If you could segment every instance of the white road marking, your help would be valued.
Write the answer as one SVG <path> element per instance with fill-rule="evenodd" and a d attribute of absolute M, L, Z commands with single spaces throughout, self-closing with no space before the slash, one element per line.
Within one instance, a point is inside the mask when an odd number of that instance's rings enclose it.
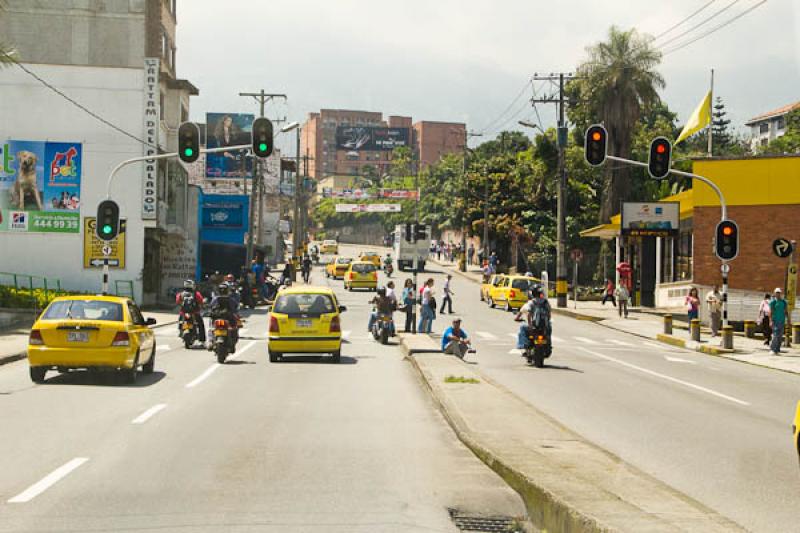
<path fill-rule="evenodd" d="M 518 349 L 514 348 L 516 349 L 511 349 L 508 353 L 512 355 L 520 355 L 524 352 L 523 351 L 522 349 Z"/>
<path fill-rule="evenodd" d="M 142 424 L 144 423 L 157 413 L 165 408 L 167 404 L 156 404 L 156 405 L 147 410 L 137 417 L 131 421 L 132 424 Z"/>
<path fill-rule="evenodd" d="M 663 374 L 602 354 L 582 347 L 577 349 L 589 354 L 647 374 L 656 377 L 690 388 L 742 405 L 747 406 L 751 405 L 750 403 L 719 392 L 682 380 Z"/>
<path fill-rule="evenodd" d="M 192 381 L 185 385 L 186 388 L 192 388 L 203 382 L 205 380 L 211 375 L 221 366 L 219 363 L 215 363 L 204 371 L 203 373 Z M 246 351 L 256 343 L 256 341 L 251 341 L 245 346 L 240 348 L 235 354 L 228 356 L 229 360 L 235 359 L 240 355 Z"/>
<path fill-rule="evenodd" d="M 157 350 L 160 351 L 167 351 L 171 350 L 171 348 L 169 344 L 158 344 L 157 346 Z"/>
<path fill-rule="evenodd" d="M 514 339 L 518 338 L 516 333 L 508 333 L 508 337 L 509 336 Z"/>
<path fill-rule="evenodd" d="M 90 459 L 83 457 L 77 457 L 58 468 L 24 491 L 8 500 L 7 503 L 24 503 L 31 500 L 46 490 Z"/>
<path fill-rule="evenodd" d="M 598 344 L 598 342 L 584 337 L 575 336 L 574 339 L 582 342 L 586 344 L 594 345 Z"/>
<path fill-rule="evenodd" d="M 559 342 L 557 343 L 562 343 L 565 341 L 561 338 L 553 335 L 551 335 L 551 341 L 554 343 Z"/>
<path fill-rule="evenodd" d="M 647 341 L 643 341 L 642 343 L 645 347 L 646 346 L 653 348 L 659 348 L 659 349 L 667 347 L 666 345 L 661 345 L 653 343 Z"/>
<path fill-rule="evenodd" d="M 350 336 L 352 332 L 351 330 L 343 330 L 342 333 L 342 339 L 346 340 L 349 339 Z"/>
<path fill-rule="evenodd" d="M 476 331 L 475 333 L 483 339 L 486 340 L 497 340 L 497 336 L 489 332 L 481 331 Z"/>
<path fill-rule="evenodd" d="M 608 339 L 608 343 L 609 342 L 622 346 L 633 346 L 631 343 L 614 339 Z"/>
<path fill-rule="evenodd" d="M 694 365 L 698 364 L 694 361 L 689 360 L 677 357 L 665 356 L 664 355 L 665 360 L 672 362 L 684 363 Z"/>

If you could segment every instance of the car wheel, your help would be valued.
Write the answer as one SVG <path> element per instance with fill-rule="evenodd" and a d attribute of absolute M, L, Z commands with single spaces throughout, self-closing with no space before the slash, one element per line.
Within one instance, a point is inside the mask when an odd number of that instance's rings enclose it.
<path fill-rule="evenodd" d="M 332 353 L 332 362 L 338 365 L 341 361 L 341 349 L 337 351 Z"/>
<path fill-rule="evenodd" d="M 39 384 L 44 383 L 47 370 L 47 367 L 30 367 L 29 370 L 31 380 L 35 383 Z"/>
<path fill-rule="evenodd" d="M 156 356 L 156 346 L 154 345 L 152 350 L 151 355 L 147 363 L 142 366 L 142 372 L 145 374 L 151 374 L 154 372 L 154 368 Z"/>
<path fill-rule="evenodd" d="M 480 295 L 480 301 L 485 301 L 484 293 L 481 290 Z"/>
<path fill-rule="evenodd" d="M 488 304 L 490 308 L 495 308 L 495 303 L 494 301 L 490 296 L 487 301 Z"/>
<path fill-rule="evenodd" d="M 129 369 L 123 369 L 123 379 L 125 383 L 130 384 L 134 384 L 136 381 L 138 376 L 139 358 L 139 354 L 137 351 L 132 367 Z"/>
<path fill-rule="evenodd" d="M 279 362 L 281 358 L 281 354 L 270 350 L 269 353 L 269 361 L 273 363 L 275 363 Z"/>

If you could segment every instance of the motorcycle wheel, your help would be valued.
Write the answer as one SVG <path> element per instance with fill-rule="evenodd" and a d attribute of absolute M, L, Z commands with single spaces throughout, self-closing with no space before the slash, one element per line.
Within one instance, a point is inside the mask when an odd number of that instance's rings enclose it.
<path fill-rule="evenodd" d="M 381 344 L 386 345 L 388 344 L 389 335 L 389 331 L 388 328 L 382 328 L 380 336 L 380 340 Z"/>
<path fill-rule="evenodd" d="M 375 340 L 379 340 L 379 338 L 380 336 L 378 327 L 374 326 L 373 327 L 371 331 L 372 335 Z"/>
<path fill-rule="evenodd" d="M 537 368 L 543 368 L 544 364 L 544 357 L 543 353 L 541 349 L 536 349 L 533 354 L 534 358 L 534 366 Z"/>
<path fill-rule="evenodd" d="M 217 362 L 220 364 L 224 364 L 226 360 L 228 354 L 227 351 L 224 346 L 220 345 L 218 345 L 215 349 L 216 356 L 217 358 Z"/>
<path fill-rule="evenodd" d="M 191 349 L 191 348 L 193 344 L 193 340 L 190 336 L 186 335 L 188 336 L 184 336 L 184 345 L 186 349 Z"/>

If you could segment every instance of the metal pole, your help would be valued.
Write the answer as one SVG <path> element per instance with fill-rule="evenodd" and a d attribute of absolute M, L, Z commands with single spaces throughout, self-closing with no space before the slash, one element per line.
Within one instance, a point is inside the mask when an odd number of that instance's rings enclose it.
<path fill-rule="evenodd" d="M 714 69 L 711 69 L 710 96 L 709 108 L 710 113 L 712 113 L 707 132 L 708 132 L 708 156 L 711 157 L 713 156 L 713 102 L 714 76 Z"/>
<path fill-rule="evenodd" d="M 250 193 L 249 199 L 248 230 L 245 266 L 251 265 L 250 264 L 253 254 L 255 215 L 256 207 L 255 203 L 256 199 L 256 190 L 258 187 L 258 172 L 254 171 L 253 184 Z M 257 169 L 259 165 L 257 160 L 255 167 Z"/>
<path fill-rule="evenodd" d="M 102 293 L 104 296 L 108 294 L 109 272 L 108 256 L 105 254 L 103 262 L 103 272 L 102 289 Z"/>
<path fill-rule="evenodd" d="M 419 226 L 419 205 L 421 193 L 419 186 L 419 165 L 417 165 L 415 175 L 415 187 L 416 191 L 415 214 L 414 232 L 412 238 L 414 245 L 414 251 L 412 285 L 413 297 L 412 310 L 411 314 L 412 318 L 412 333 L 417 334 L 417 327 L 416 312 L 418 300 L 418 280 L 419 260 L 418 247 L 416 244 L 416 233 Z M 413 172 L 413 159 L 411 162 Z"/>
<path fill-rule="evenodd" d="M 566 258 L 566 225 L 565 221 L 566 211 L 565 205 L 566 195 L 566 169 L 565 152 L 566 136 L 563 131 L 565 127 L 564 111 L 564 74 L 559 74 L 559 110 L 558 135 L 558 168 L 557 211 L 557 246 L 556 285 L 557 307 L 564 309 L 567 305 L 567 281 Z"/>
<path fill-rule="evenodd" d="M 296 157 L 294 203 L 293 230 L 293 257 L 295 260 L 298 256 L 300 244 L 300 237 L 302 229 L 300 219 L 300 208 L 299 197 L 301 189 L 300 176 L 300 127 L 298 127 L 296 134 Z"/>
<path fill-rule="evenodd" d="M 578 261 L 576 260 L 574 261 L 573 276 L 573 292 L 574 308 L 577 309 L 577 300 L 578 278 Z"/>

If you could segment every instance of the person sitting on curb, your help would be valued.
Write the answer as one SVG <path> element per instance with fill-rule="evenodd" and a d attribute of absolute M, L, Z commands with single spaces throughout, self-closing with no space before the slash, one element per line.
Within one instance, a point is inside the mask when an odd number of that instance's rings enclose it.
<path fill-rule="evenodd" d="M 452 322 L 452 326 L 446 329 L 442 337 L 442 351 L 446 354 L 455 355 L 463 360 L 467 352 L 475 354 L 475 349 L 471 347 L 471 342 L 466 332 L 461 327 L 461 318 L 454 318 Z"/>

